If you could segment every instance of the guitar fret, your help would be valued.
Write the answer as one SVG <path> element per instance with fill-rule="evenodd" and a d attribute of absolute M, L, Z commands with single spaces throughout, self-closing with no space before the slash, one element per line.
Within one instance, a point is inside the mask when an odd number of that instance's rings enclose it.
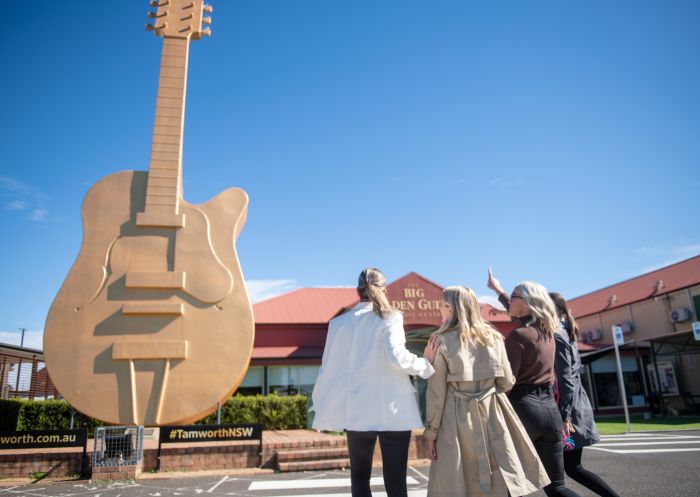
<path fill-rule="evenodd" d="M 153 137 L 150 143 L 180 143 L 180 134 L 174 135 L 168 135 L 161 133 L 153 133 Z"/>
<path fill-rule="evenodd" d="M 180 144 L 157 143 L 152 143 L 152 147 L 151 150 L 154 151 L 175 152 L 179 152 L 180 148 Z"/>
<path fill-rule="evenodd" d="M 176 188 L 178 187 L 177 182 L 177 178 L 168 178 L 153 176 L 149 174 L 148 180 L 148 184 L 153 187 L 159 187 Z"/>
<path fill-rule="evenodd" d="M 154 126 L 154 128 L 159 128 L 159 131 L 165 131 L 167 135 L 168 134 L 175 135 L 180 135 L 181 130 L 181 126 L 164 125 L 160 125 L 158 126 Z M 167 128 L 173 128 L 173 130 L 171 131 L 167 131 Z"/>
<path fill-rule="evenodd" d="M 147 200 L 148 198 L 152 198 L 167 199 L 165 200 L 172 199 L 177 195 L 177 191 L 173 192 L 165 193 L 149 193 L 147 196 Z"/>
<path fill-rule="evenodd" d="M 165 196 L 151 195 L 147 195 L 146 200 L 146 204 L 162 206 L 173 206 L 177 205 L 177 198 L 172 196 L 173 195 Z"/>
<path fill-rule="evenodd" d="M 162 152 L 152 151 L 151 154 L 151 159 L 168 159 L 177 160 L 181 157 L 179 152 Z"/>
<path fill-rule="evenodd" d="M 155 114 L 152 131 L 149 171 L 146 193 L 146 212 L 159 215 L 171 213 L 176 214 L 178 210 L 181 181 L 182 137 L 183 129 L 188 47 L 188 40 L 164 38 L 161 56 Z M 156 221 L 150 220 L 144 226 Z"/>

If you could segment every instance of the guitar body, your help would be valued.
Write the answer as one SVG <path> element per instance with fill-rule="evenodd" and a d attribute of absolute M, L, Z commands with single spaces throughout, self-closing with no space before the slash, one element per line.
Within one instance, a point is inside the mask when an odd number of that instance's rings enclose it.
<path fill-rule="evenodd" d="M 83 243 L 79 254 L 50 309 L 45 327 L 44 346 L 47 367 L 54 384 L 68 402 L 81 412 L 109 423 L 148 425 L 181 424 L 197 420 L 210 413 L 238 387 L 246 373 L 253 347 L 254 327 L 252 311 L 236 254 L 234 243 L 245 221 L 248 198 L 242 190 L 230 188 L 203 205 L 191 205 L 180 199 L 179 210 L 184 216 L 184 226 L 175 229 L 137 225 L 137 214 L 144 211 L 148 173 L 127 171 L 105 177 L 90 189 L 83 202 Z"/>

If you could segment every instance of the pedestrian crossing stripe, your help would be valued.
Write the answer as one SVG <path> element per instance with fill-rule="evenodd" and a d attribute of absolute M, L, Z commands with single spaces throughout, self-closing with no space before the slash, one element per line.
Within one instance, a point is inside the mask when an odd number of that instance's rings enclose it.
<path fill-rule="evenodd" d="M 682 452 L 689 452 L 700 451 L 700 448 L 683 448 L 653 449 L 632 449 L 628 450 L 624 449 L 619 450 L 607 449 L 606 448 L 591 446 L 593 447 L 586 447 L 591 450 L 596 450 L 614 453 L 619 454 L 634 454 L 657 453 Z"/>
<path fill-rule="evenodd" d="M 351 478 L 332 478 L 328 479 L 306 479 L 284 480 L 256 481 L 251 482 L 248 490 L 272 490 L 295 489 L 325 488 L 332 487 L 345 487 L 349 488 L 351 484 Z M 379 486 L 384 484 L 383 477 L 372 477 L 370 480 L 370 486 Z M 409 485 L 414 485 L 419 483 L 412 477 L 407 475 L 406 482 Z M 332 494 L 337 496 L 339 494 Z"/>
<path fill-rule="evenodd" d="M 601 437 L 600 443 L 587 447 L 589 450 L 596 450 L 619 454 L 641 454 L 658 453 L 691 452 L 700 451 L 700 447 L 680 447 L 681 445 L 696 444 L 700 444 L 700 436 L 686 435 L 654 434 L 630 434 L 607 436 Z M 631 449 L 622 449 L 617 447 L 633 447 L 636 446 L 643 446 L 645 448 Z M 660 446 L 665 444 L 665 448 L 646 448 L 650 446 Z"/>
<path fill-rule="evenodd" d="M 650 441 L 642 442 L 634 442 L 612 443 L 608 443 L 608 442 L 596 444 L 599 447 L 629 446 L 641 446 L 660 445 L 683 444 L 700 444 L 700 440 L 674 440 L 672 441 L 658 441 L 648 442 Z"/>
<path fill-rule="evenodd" d="M 352 497 L 352 493 L 334 493 L 332 494 L 305 494 L 309 497 Z M 408 490 L 407 495 L 409 497 L 427 497 L 427 489 L 423 489 L 419 490 Z M 388 494 L 385 492 L 372 491 L 373 497 L 388 497 Z M 299 495 L 289 495 L 287 496 L 274 496 L 277 497 L 299 497 Z"/>

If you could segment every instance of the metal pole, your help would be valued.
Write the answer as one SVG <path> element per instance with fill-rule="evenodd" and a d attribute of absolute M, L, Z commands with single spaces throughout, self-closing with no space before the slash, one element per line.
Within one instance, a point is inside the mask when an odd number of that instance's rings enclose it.
<path fill-rule="evenodd" d="M 660 409 L 660 414 L 663 418 L 666 414 L 666 412 L 661 383 L 657 359 L 654 342 L 650 341 L 655 374 L 656 378 L 659 407 Z"/>
<path fill-rule="evenodd" d="M 19 328 L 19 329 L 21 332 L 21 339 L 20 348 L 23 348 L 24 337 L 26 329 L 27 328 Z"/>
<path fill-rule="evenodd" d="M 217 404 L 217 419 L 216 423 L 217 425 L 221 424 L 221 402 L 220 400 Z"/>
<path fill-rule="evenodd" d="M 620 361 L 620 351 L 618 343 L 618 340 L 622 341 L 624 345 L 624 339 L 622 336 L 622 329 L 618 326 L 613 326 L 613 344 L 615 347 L 615 359 L 617 363 L 617 381 L 620 387 L 620 394 L 622 397 L 622 407 L 625 412 L 625 421 L 627 424 L 627 433 L 632 432 L 632 426 L 630 422 L 630 415 L 629 410 L 627 407 L 627 392 L 625 389 L 625 379 L 622 375 L 622 364 Z"/>

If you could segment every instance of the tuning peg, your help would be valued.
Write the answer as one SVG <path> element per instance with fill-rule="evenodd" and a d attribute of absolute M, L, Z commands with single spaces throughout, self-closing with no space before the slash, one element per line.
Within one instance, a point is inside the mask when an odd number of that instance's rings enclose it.
<path fill-rule="evenodd" d="M 202 23 L 205 25 L 211 25 L 211 18 L 207 17 L 203 17 L 202 19 Z"/>
<path fill-rule="evenodd" d="M 213 8 L 211 5 L 207 4 L 205 4 L 203 8 L 203 11 L 206 13 L 211 13 L 213 12 Z"/>
<path fill-rule="evenodd" d="M 150 32 L 151 31 L 155 30 L 155 29 L 154 25 L 150 24 L 146 24 L 145 27 L 146 31 Z"/>
<path fill-rule="evenodd" d="M 208 28 L 207 28 L 200 31 L 200 36 L 203 37 L 210 37 L 211 35 L 211 30 Z"/>
<path fill-rule="evenodd" d="M 147 17 L 150 18 L 154 18 L 156 17 L 156 13 L 151 11 L 148 11 L 147 13 Z"/>

